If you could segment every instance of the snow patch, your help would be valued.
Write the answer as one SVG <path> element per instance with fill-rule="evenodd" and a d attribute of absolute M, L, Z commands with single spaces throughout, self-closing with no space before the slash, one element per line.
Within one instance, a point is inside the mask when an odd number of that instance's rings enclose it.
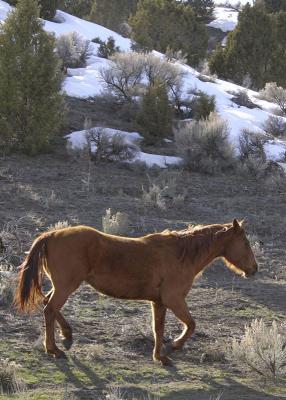
<path fill-rule="evenodd" d="M 150 154 L 140 151 L 139 151 L 135 158 L 132 162 L 140 161 L 145 163 L 148 167 L 157 166 L 161 168 L 166 168 L 170 165 L 177 165 L 182 162 L 181 158 L 172 156 L 167 156 L 154 154 Z M 74 132 L 66 136 L 69 144 L 72 149 L 83 149 L 87 144 L 87 134 L 85 130 Z M 120 134 L 124 139 L 128 143 L 137 143 L 142 140 L 142 136 L 136 132 L 127 132 L 119 130 L 108 128 L 102 128 L 107 135 L 111 137 L 116 134 Z M 92 151 L 96 151 L 96 147 L 94 144 L 92 147 Z M 100 129 L 98 126 L 96 129 Z"/>
<path fill-rule="evenodd" d="M 266 155 L 267 158 L 274 161 L 280 161 L 284 159 L 285 159 L 286 151 L 286 143 L 278 140 L 277 141 L 273 141 L 269 142 L 264 145 L 264 148 Z"/>
<path fill-rule="evenodd" d="M 222 6 L 221 5 L 229 7 L 236 7 L 238 3 L 240 3 L 242 7 L 248 3 L 250 3 L 252 6 L 255 0 L 214 0 L 215 5 L 220 6 L 218 5 Z"/>
<path fill-rule="evenodd" d="M 210 24 L 209 22 L 208 26 L 218 29 L 222 30 L 224 32 L 228 32 L 234 30 L 237 24 L 238 16 L 238 11 L 236 11 L 232 9 L 223 7 L 216 7 L 214 10 L 214 19 Z"/>

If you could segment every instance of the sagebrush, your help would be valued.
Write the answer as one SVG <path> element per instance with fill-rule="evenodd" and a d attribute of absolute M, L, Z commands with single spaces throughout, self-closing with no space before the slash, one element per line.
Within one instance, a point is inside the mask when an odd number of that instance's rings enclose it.
<path fill-rule="evenodd" d="M 249 369 L 259 375 L 265 378 L 273 378 L 275 379 L 286 376 L 286 346 L 285 327 L 275 321 L 270 325 L 263 320 L 256 319 L 245 327 L 245 332 L 241 339 L 242 340 L 233 339 L 228 356 L 233 363 Z"/>
<path fill-rule="evenodd" d="M 88 146 L 90 153 L 91 159 L 96 163 L 104 161 L 131 161 L 135 158 L 139 151 L 138 146 L 132 143 L 127 140 L 119 133 L 115 133 L 114 135 L 110 135 L 106 129 L 102 128 L 91 128 L 86 131 L 86 135 Z"/>
<path fill-rule="evenodd" d="M 102 227 L 104 232 L 109 234 L 116 235 L 124 235 L 128 233 L 130 229 L 130 226 L 128 214 L 120 212 L 117 212 L 113 215 L 111 209 L 107 209 L 105 214 L 102 218 Z"/>
<path fill-rule="evenodd" d="M 8 394 L 10 395 L 21 391 L 25 389 L 25 385 L 23 381 L 19 378 L 19 372 L 20 366 L 13 361 L 11 361 L 8 359 L 0 359 L 0 394 Z"/>
<path fill-rule="evenodd" d="M 85 67 L 87 59 L 90 54 L 90 42 L 82 37 L 76 32 L 69 32 L 71 33 L 64 34 L 59 37 L 56 42 L 56 50 L 57 54 L 61 61 L 62 65 L 62 69 L 65 71 L 69 68 L 74 68 Z"/>
<path fill-rule="evenodd" d="M 178 152 L 182 157 L 186 168 L 195 171 L 200 171 L 206 173 L 213 173 L 226 170 L 234 167 L 236 160 L 234 150 L 229 141 L 229 130 L 226 122 L 215 113 L 211 113 L 209 117 L 205 120 L 196 121 L 192 121 L 179 128 L 175 133 L 175 140 Z"/>

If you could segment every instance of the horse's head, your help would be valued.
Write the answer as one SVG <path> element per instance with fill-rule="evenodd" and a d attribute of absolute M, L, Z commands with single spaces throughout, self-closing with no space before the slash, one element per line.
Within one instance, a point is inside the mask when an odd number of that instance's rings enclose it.
<path fill-rule="evenodd" d="M 226 239 L 225 244 L 223 255 L 224 258 L 228 267 L 233 270 L 240 275 L 247 277 L 253 276 L 258 270 L 258 266 L 254 255 L 241 223 L 240 224 L 235 218 L 231 226 L 221 233 L 224 234 Z"/>

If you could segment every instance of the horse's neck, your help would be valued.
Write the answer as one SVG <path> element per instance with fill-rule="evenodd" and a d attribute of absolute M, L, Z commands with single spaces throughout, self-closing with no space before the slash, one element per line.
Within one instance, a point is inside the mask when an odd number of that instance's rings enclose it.
<path fill-rule="evenodd" d="M 198 274 L 215 259 L 223 255 L 224 243 L 223 239 L 216 236 L 216 233 L 221 229 L 216 227 L 217 228 L 208 228 L 208 230 L 205 234 L 202 229 L 201 235 L 202 247 L 198 246 L 199 250 L 196 257 L 195 266 L 195 274 Z M 220 228 L 223 229 L 223 226 Z"/>

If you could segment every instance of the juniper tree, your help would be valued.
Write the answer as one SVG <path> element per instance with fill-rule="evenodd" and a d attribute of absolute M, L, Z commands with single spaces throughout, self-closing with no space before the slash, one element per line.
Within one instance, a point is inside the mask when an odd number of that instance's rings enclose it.
<path fill-rule="evenodd" d="M 44 18 L 45 19 L 52 20 L 55 15 L 58 4 L 58 0 L 38 0 L 38 3 L 40 7 L 40 17 Z M 15 6 L 17 5 L 18 0 L 7 0 L 7 1 L 10 5 Z"/>
<path fill-rule="evenodd" d="M 168 48 L 175 51 L 180 50 L 187 55 L 188 62 L 195 65 L 203 58 L 206 52 L 207 44 L 207 34 L 205 26 L 198 20 L 192 8 L 188 5 L 172 0 L 141 0 L 138 5 L 136 13 L 130 17 L 129 22 L 133 31 L 132 37 L 138 44 L 144 48 L 155 49 L 162 52 L 166 52 Z"/>
<path fill-rule="evenodd" d="M 55 38 L 43 30 L 42 23 L 39 19 L 39 10 L 36 0 L 19 0 L 16 9 L 9 14 L 4 24 L 0 25 L 0 142 L 5 151 L 11 148 L 33 154 L 48 149 L 61 122 L 61 109 L 62 97 L 59 92 L 60 88 L 61 76 L 59 72 L 59 62 L 55 52 Z"/>
<path fill-rule="evenodd" d="M 274 13 L 282 11 L 286 11 L 286 4 L 285 0 L 256 0 L 258 4 L 259 3 L 262 3 L 265 7 L 266 11 L 270 13 Z"/>
<path fill-rule="evenodd" d="M 135 12 L 137 6 L 138 0 L 94 0 L 89 19 L 110 29 L 120 32 L 121 25 L 128 20 L 129 16 Z"/>
<path fill-rule="evenodd" d="M 248 2 L 239 15 L 237 27 L 228 36 L 226 48 L 218 47 L 210 59 L 210 66 L 211 72 L 217 73 L 224 78 L 233 80 L 241 84 L 245 76 L 249 75 L 253 83 L 254 88 L 260 89 L 268 81 L 273 81 L 274 66 L 279 62 L 279 56 L 283 57 L 284 51 L 283 49 L 277 54 L 280 39 L 277 29 L 277 22 L 273 15 L 266 13 L 264 6 L 260 3 L 255 4 L 252 8 Z M 278 66 L 274 67 L 277 71 Z"/>
<path fill-rule="evenodd" d="M 213 0 L 186 0 L 186 3 L 192 7 L 196 15 L 201 18 L 204 19 L 212 17 L 215 5 Z"/>
<path fill-rule="evenodd" d="M 139 128 L 139 130 L 143 135 L 147 143 L 152 144 L 169 135 L 172 131 L 172 109 L 169 103 L 167 88 L 165 84 L 159 81 L 155 81 L 152 85 L 148 86 L 142 99 L 141 110 L 137 116 L 137 121 Z"/>
<path fill-rule="evenodd" d="M 81 18 L 88 18 L 89 14 L 90 14 L 91 10 L 94 0 L 59 0 L 58 3 L 58 8 L 71 14 Z"/>
<path fill-rule="evenodd" d="M 48 20 L 52 20 L 56 13 L 57 5 L 57 0 L 39 0 L 40 12 L 40 17 L 41 17 Z"/>

